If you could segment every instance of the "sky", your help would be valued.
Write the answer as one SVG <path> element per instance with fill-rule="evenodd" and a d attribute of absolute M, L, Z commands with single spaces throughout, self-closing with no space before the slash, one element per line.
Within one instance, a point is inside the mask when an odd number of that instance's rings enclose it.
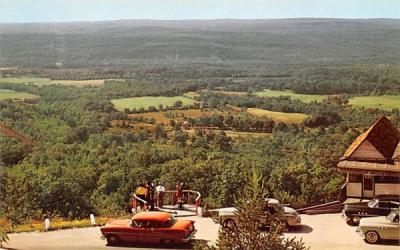
<path fill-rule="evenodd" d="M 154 19 L 171 20 L 194 19 L 264 19 L 287 18 L 300 18 L 304 17 L 319 18 L 400 18 L 400 0 L 0 0 L 0 23 L 53 22 L 82 21 L 116 20 L 127 19 Z"/>

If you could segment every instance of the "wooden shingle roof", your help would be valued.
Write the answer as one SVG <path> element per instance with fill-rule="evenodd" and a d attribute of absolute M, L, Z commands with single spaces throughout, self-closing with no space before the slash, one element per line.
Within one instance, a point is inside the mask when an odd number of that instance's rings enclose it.
<path fill-rule="evenodd" d="M 396 149 L 400 141 L 400 134 L 398 130 L 393 126 L 387 117 L 384 116 L 379 119 L 365 132 L 356 138 L 350 146 L 346 151 L 341 160 L 347 159 L 351 159 L 352 155 L 363 142 L 367 140 L 387 159 L 391 159 L 394 155 Z"/>

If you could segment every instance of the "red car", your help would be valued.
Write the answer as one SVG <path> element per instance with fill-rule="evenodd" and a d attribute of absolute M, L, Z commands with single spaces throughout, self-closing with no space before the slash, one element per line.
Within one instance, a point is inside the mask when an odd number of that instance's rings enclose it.
<path fill-rule="evenodd" d="M 194 227 L 194 221 L 190 220 L 177 220 L 173 218 L 171 214 L 162 212 L 141 212 L 134 215 L 132 219 L 115 220 L 108 223 L 100 229 L 104 238 L 107 240 L 108 245 L 115 245 L 121 243 L 150 243 L 161 244 L 184 243 L 189 242 L 194 235 L 196 231 Z"/>

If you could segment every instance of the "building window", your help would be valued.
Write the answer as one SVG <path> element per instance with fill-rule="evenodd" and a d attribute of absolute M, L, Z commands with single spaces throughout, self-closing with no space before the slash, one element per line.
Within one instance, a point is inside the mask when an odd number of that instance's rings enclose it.
<path fill-rule="evenodd" d="M 375 183 L 387 183 L 400 184 L 400 177 L 386 176 L 375 176 Z"/>
<path fill-rule="evenodd" d="M 354 183 L 361 183 L 362 181 L 362 175 L 358 174 L 349 174 L 349 181 L 347 182 Z"/>
<path fill-rule="evenodd" d="M 364 176 L 364 190 L 372 191 L 373 189 L 373 176 Z"/>

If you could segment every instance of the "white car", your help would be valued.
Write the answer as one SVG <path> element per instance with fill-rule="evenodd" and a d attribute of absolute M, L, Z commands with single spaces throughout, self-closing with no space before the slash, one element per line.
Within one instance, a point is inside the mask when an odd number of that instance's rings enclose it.
<path fill-rule="evenodd" d="M 289 207 L 285 207 L 281 205 L 277 199 L 267 198 L 266 201 L 267 207 L 266 205 L 265 210 L 273 214 L 279 210 L 283 212 L 285 219 L 285 223 L 288 228 L 299 225 L 301 222 L 301 218 L 295 209 Z M 237 225 L 238 220 L 236 212 L 236 208 L 232 207 L 224 208 L 218 210 L 219 214 L 219 220 L 220 224 L 224 227 L 232 228 Z"/>
<path fill-rule="evenodd" d="M 400 214 L 399 210 L 395 210 L 397 211 L 392 211 L 389 215 L 385 216 L 374 217 L 366 218 L 362 218 L 357 231 L 362 235 L 367 243 L 373 244 L 377 243 L 380 239 L 395 240 L 400 240 L 400 227 L 399 218 Z"/>

